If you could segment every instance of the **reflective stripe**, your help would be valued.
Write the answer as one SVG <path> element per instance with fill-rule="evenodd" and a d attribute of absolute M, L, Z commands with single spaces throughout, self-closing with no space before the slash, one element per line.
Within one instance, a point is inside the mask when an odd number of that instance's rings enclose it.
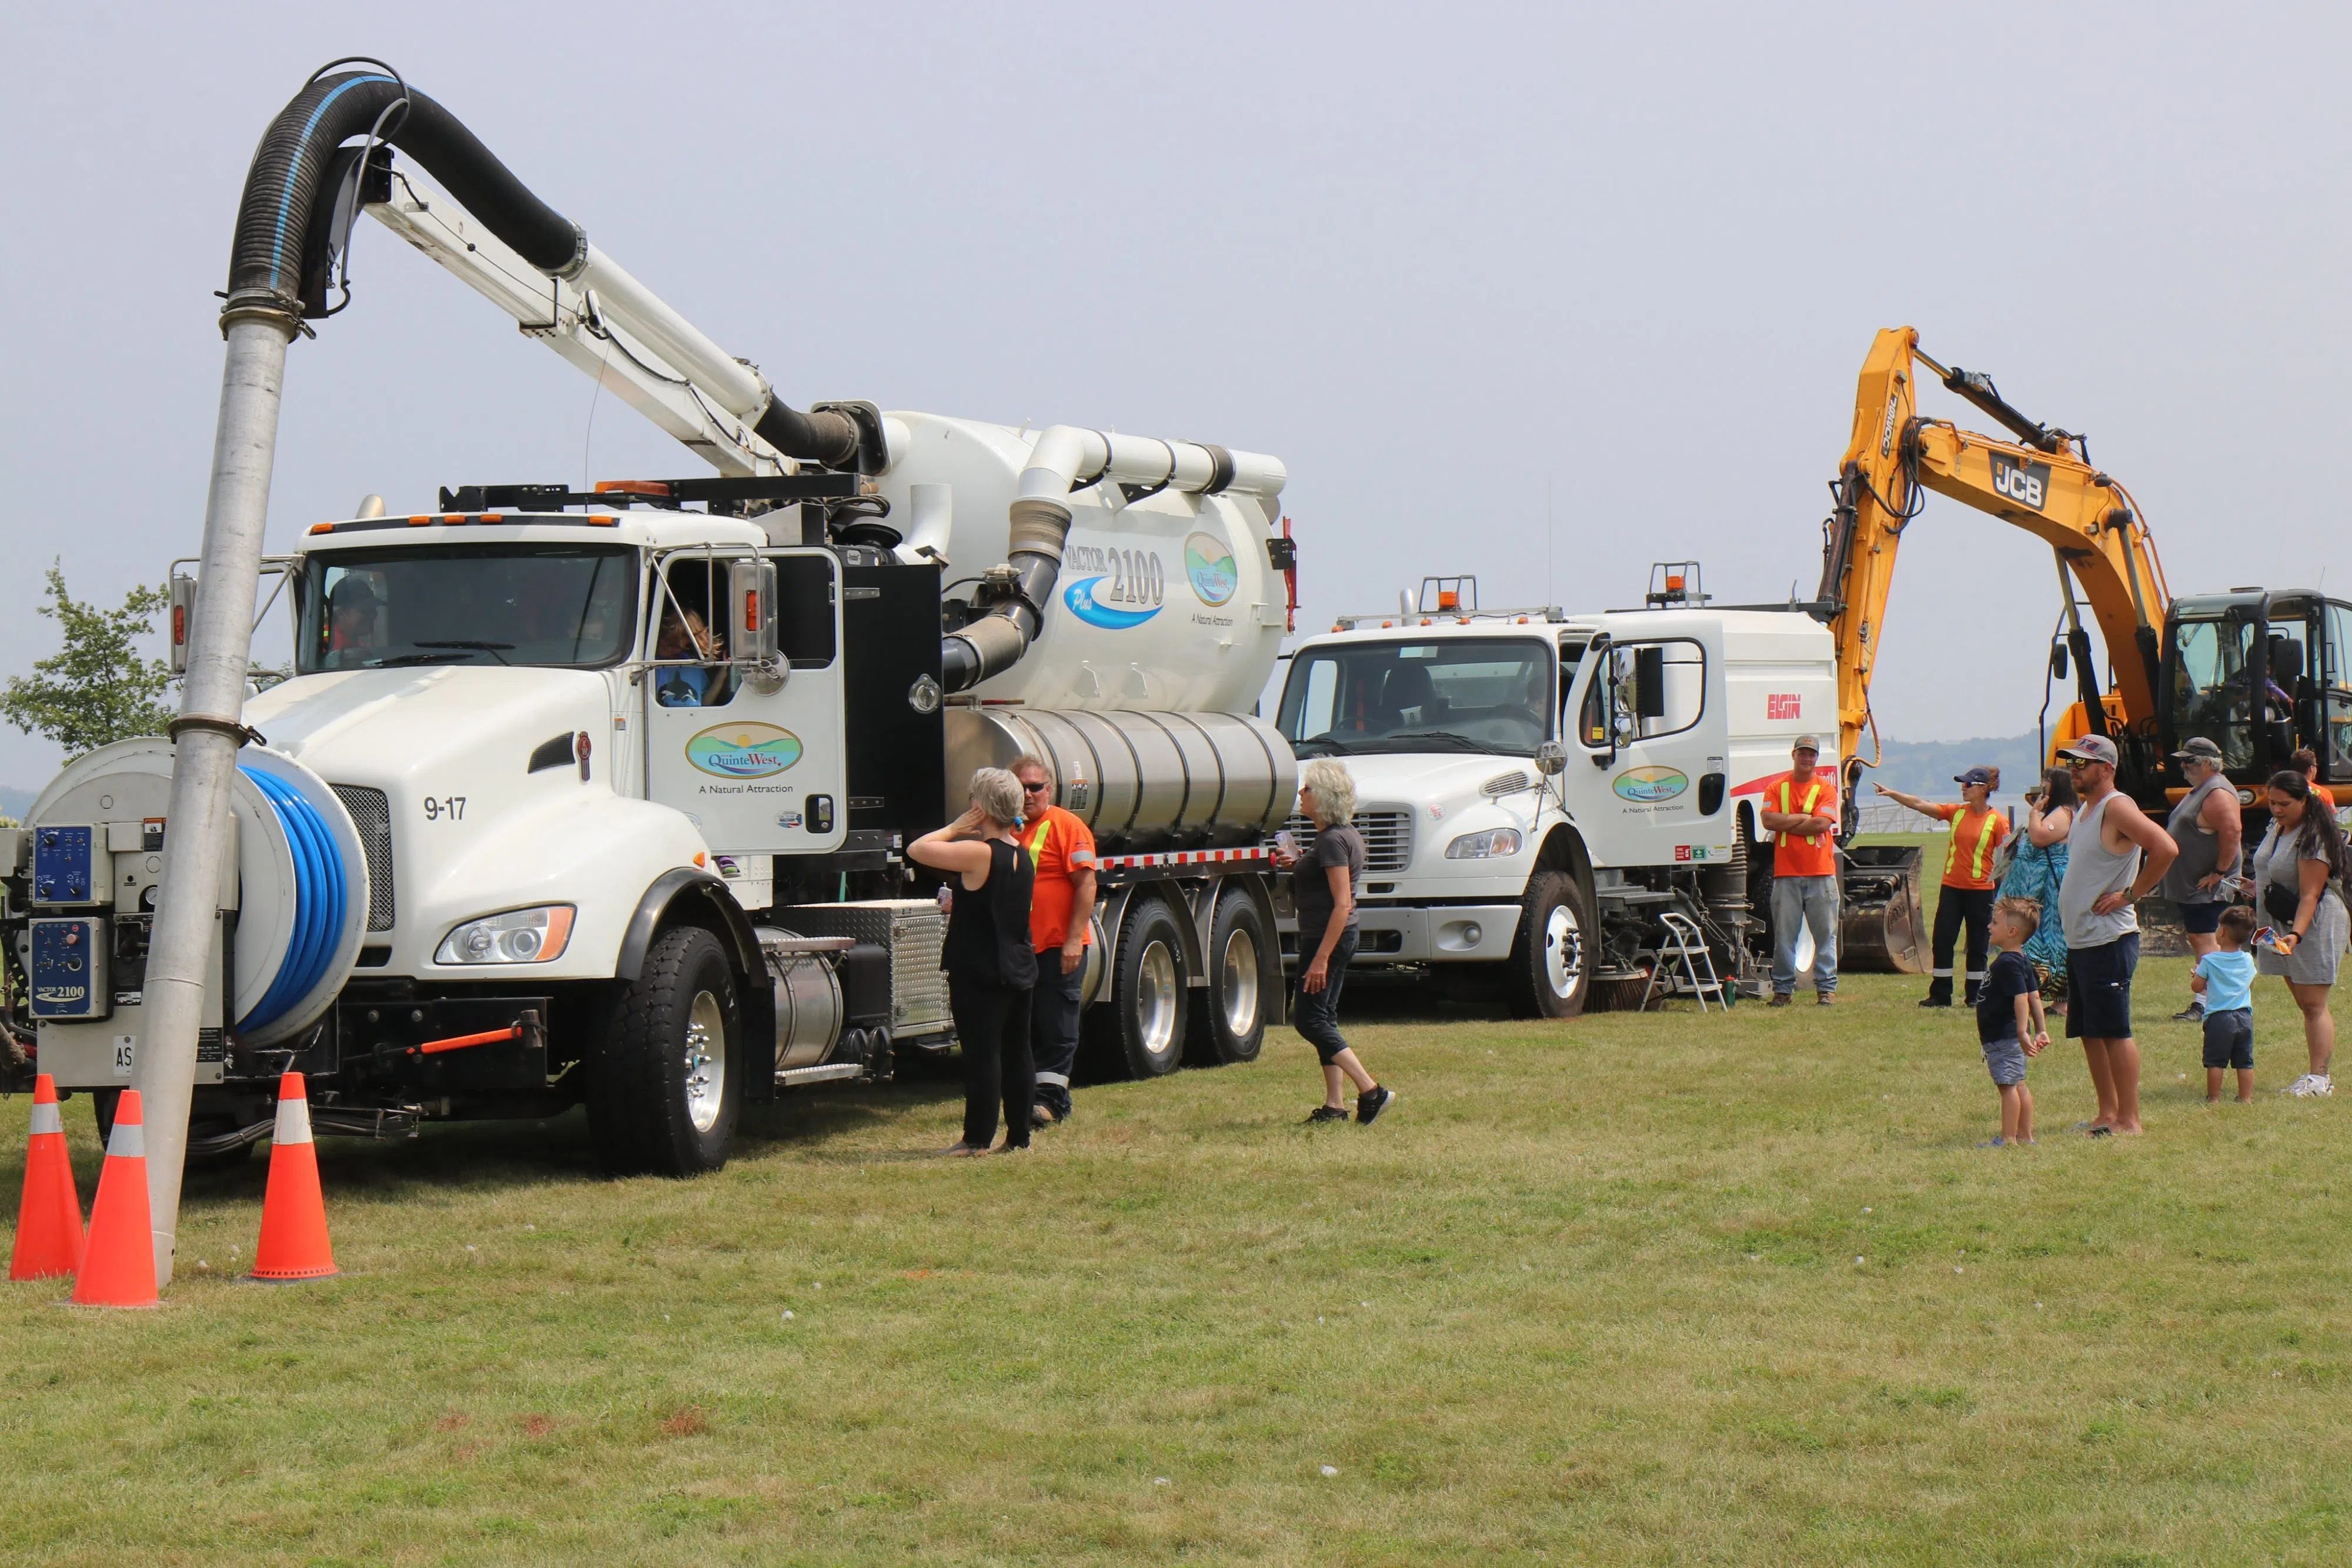
<path fill-rule="evenodd" d="M 1989 808 L 1978 818 L 1978 835 L 1970 858 L 1972 881 L 1982 882 L 1987 880 L 1986 861 L 1992 846 L 1991 821 L 1994 814 Z"/>
<path fill-rule="evenodd" d="M 37 1103 L 31 1109 L 30 1134 L 35 1136 L 62 1133 L 61 1109 L 55 1102 L 44 1103 Z"/>
<path fill-rule="evenodd" d="M 281 1096 L 277 1107 L 272 1143 L 278 1145 L 300 1145 L 313 1142 L 306 1099 Z"/>
<path fill-rule="evenodd" d="M 1779 809 L 1784 814 L 1813 815 L 1822 787 L 1822 780 L 1817 778 L 1811 781 L 1801 808 L 1791 808 L 1790 789 L 1792 780 L 1785 777 L 1780 780 L 1780 802 Z M 1797 841 L 1817 845 L 1823 840 L 1821 834 L 1791 835 Z"/>
<path fill-rule="evenodd" d="M 1030 841 L 1028 847 L 1033 864 L 1033 871 L 1038 865 L 1049 837 L 1052 822 L 1050 815 L 1041 815 L 1036 831 Z"/>
<path fill-rule="evenodd" d="M 1931 969 L 1931 977 L 1948 979 L 1952 977 L 1954 971 L 1949 968 Z"/>
<path fill-rule="evenodd" d="M 1041 1085 L 1047 1085 L 1067 1089 L 1070 1084 L 1071 1079 L 1065 1074 L 1044 1071 L 1039 1071 L 1034 1074 L 1035 1082 Z"/>
<path fill-rule="evenodd" d="M 113 1127 L 106 1150 L 107 1158 L 144 1158 L 143 1125 L 137 1122 L 126 1123 L 118 1121 Z"/>

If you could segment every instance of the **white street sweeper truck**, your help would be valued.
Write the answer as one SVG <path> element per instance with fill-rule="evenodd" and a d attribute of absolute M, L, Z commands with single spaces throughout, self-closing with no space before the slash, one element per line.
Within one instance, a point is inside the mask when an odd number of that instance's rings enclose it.
<path fill-rule="evenodd" d="M 185 695 L 170 735 L 103 747 L 66 768 L 1 849 L 8 956 L 18 967 L 13 1080 L 44 1070 L 72 1092 L 143 1092 L 160 1269 L 167 1279 L 183 1157 L 228 1158 L 268 1134 L 278 1074 L 304 1071 L 319 1132 L 404 1137 L 432 1118 L 539 1117 L 583 1103 L 607 1169 L 693 1174 L 722 1163 L 741 1106 L 797 1084 L 884 1075 L 898 1053 L 949 1045 L 939 903 L 902 847 L 960 809 L 971 768 L 1035 751 L 1104 852 L 1087 1027 L 1111 1067 L 1138 1075 L 1253 1057 L 1283 995 L 1265 838 L 1292 802 L 1296 764 L 1287 744 L 1248 712 L 1272 668 L 1293 596 L 1279 461 L 1208 444 L 988 423 L 843 402 L 796 411 L 536 198 L 444 109 L 373 60 L 322 70 L 270 124 L 247 178 L 222 319 L 228 351 L 202 557 L 173 580 L 172 644 Z M 597 486 L 468 483 L 444 489 L 432 509 L 314 522 L 292 554 L 264 559 L 262 540 L 286 345 L 347 302 L 350 230 L 362 212 L 398 233 L 708 460 L 716 476 Z M 259 580 L 273 572 L 295 628 L 293 676 L 256 696 L 246 686 Z"/>

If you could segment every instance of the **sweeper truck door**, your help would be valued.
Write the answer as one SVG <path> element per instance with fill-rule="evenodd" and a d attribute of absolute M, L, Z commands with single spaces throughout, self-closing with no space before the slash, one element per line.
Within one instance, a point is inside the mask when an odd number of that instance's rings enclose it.
<path fill-rule="evenodd" d="M 1696 638 L 1619 641 L 1582 661 L 1589 668 L 1576 712 L 1576 738 L 1584 755 L 1580 762 L 1572 751 L 1568 785 L 1571 808 L 1580 820 L 1593 825 L 1591 840 L 1615 865 L 1669 865 L 1711 859 L 1721 829 L 1702 815 L 1703 796 L 1712 792 L 1720 806 L 1722 756 L 1720 716 L 1710 713 L 1708 653 Z"/>

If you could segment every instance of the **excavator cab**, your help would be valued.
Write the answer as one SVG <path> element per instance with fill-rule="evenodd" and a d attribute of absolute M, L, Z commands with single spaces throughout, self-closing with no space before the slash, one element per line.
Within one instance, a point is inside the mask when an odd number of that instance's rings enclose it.
<path fill-rule="evenodd" d="M 2221 748 L 2227 776 L 2244 791 L 2257 791 L 2303 747 L 2316 754 L 2320 782 L 2352 779 L 2352 605 L 2309 591 L 2245 589 L 2175 600 L 2170 610 L 2159 673 L 2161 761 L 2158 779 L 2164 797 L 2177 800 L 2189 785 L 2170 754 L 2190 737 L 2205 736 Z"/>

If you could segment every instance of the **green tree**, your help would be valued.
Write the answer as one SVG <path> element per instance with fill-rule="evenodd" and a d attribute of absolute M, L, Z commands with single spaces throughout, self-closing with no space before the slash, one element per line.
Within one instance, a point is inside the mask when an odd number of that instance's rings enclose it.
<path fill-rule="evenodd" d="M 59 622 L 64 643 L 59 652 L 35 664 L 33 675 L 9 677 L 0 691 L 0 716 L 20 730 L 54 739 L 71 758 L 119 739 L 163 733 L 175 713 L 163 696 L 169 676 L 165 659 L 142 657 L 133 643 L 152 632 L 154 616 L 170 603 L 166 589 L 140 586 L 132 588 L 118 609 L 72 600 L 59 564 L 54 560 L 46 577 L 47 600 L 38 612 Z"/>

